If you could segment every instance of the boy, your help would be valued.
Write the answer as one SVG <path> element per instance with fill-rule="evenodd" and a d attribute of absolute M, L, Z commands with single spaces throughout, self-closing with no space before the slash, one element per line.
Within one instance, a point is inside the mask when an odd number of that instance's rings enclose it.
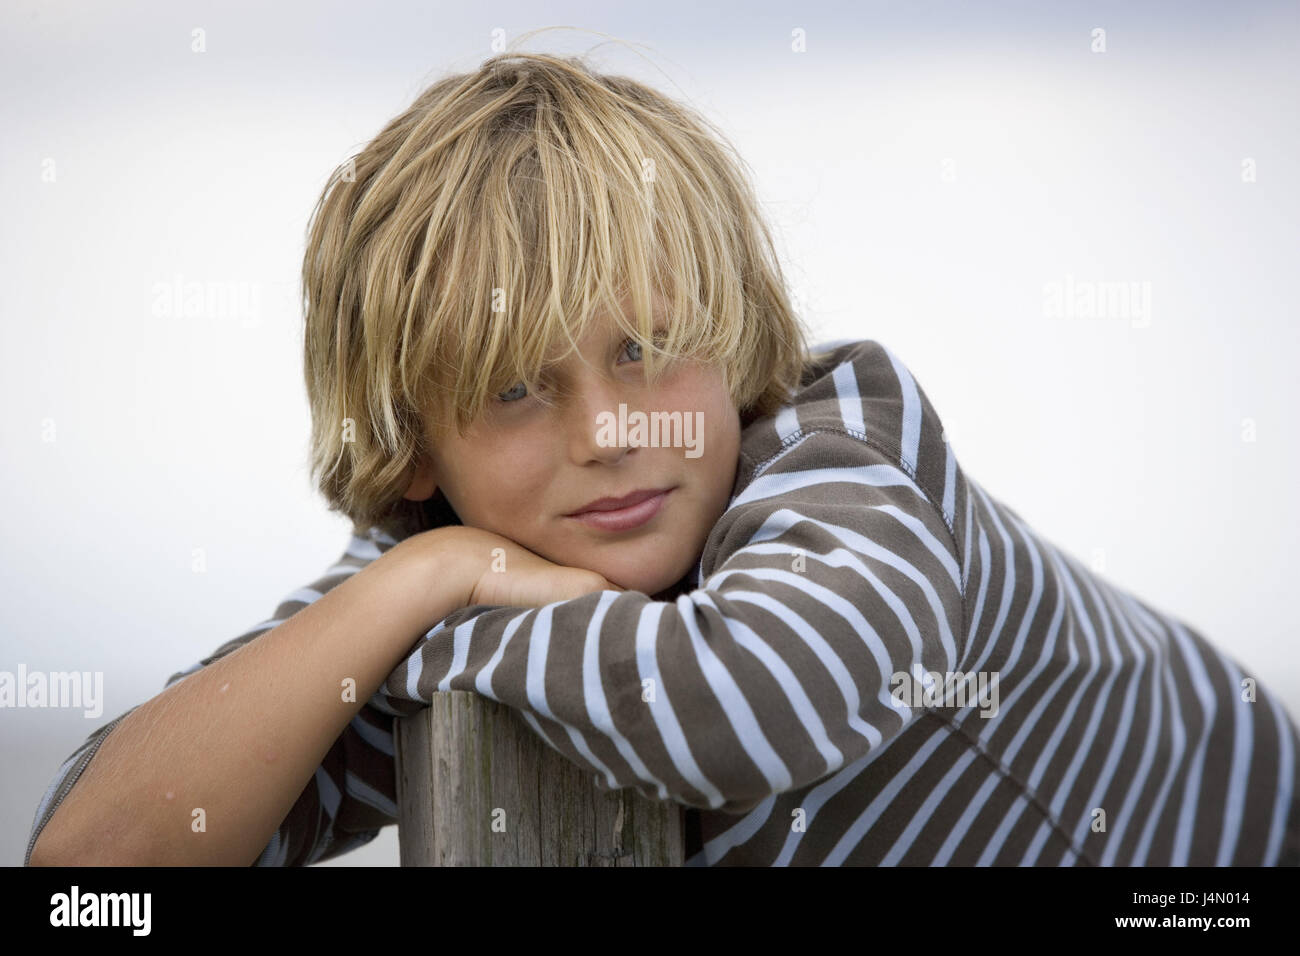
<path fill-rule="evenodd" d="M 396 818 L 391 719 L 419 710 L 437 690 L 468 689 L 516 707 L 539 735 L 607 788 L 624 787 L 689 806 L 689 864 L 1259 865 L 1300 863 L 1299 734 L 1279 702 L 1190 628 L 1104 581 L 1038 536 L 963 472 L 926 395 L 897 357 L 873 341 L 836 342 L 810 354 L 741 165 L 699 118 L 630 79 L 594 75 L 575 59 L 509 53 L 433 86 L 331 179 L 313 218 L 304 265 L 306 378 L 313 416 L 313 472 L 330 506 L 353 520 L 353 543 L 321 580 L 289 596 L 270 619 L 170 680 L 164 692 L 101 728 L 64 766 L 38 809 L 28 862 L 311 864 L 359 846 Z M 194 808 L 204 808 L 206 832 L 190 829 Z"/>

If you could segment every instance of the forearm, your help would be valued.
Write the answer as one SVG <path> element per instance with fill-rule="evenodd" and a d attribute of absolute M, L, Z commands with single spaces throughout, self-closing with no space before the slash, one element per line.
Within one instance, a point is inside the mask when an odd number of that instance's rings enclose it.
<path fill-rule="evenodd" d="M 474 573 L 462 555 L 455 529 L 439 529 L 401 543 L 267 633 L 195 673 L 135 709 L 107 737 L 86 770 L 43 829 L 32 854 L 32 864 L 81 865 L 247 865 L 256 859 L 345 727 L 424 632 L 467 601 Z M 197 832 L 193 825 L 200 807 L 206 828 Z M 355 681 L 354 693 L 345 694 L 345 680 Z"/>

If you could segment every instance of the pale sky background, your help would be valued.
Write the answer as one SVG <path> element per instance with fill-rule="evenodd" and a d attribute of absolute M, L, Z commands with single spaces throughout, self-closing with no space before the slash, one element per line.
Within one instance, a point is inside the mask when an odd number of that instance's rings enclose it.
<path fill-rule="evenodd" d="M 305 466 L 309 420 L 301 369 L 298 279 L 306 221 L 328 174 L 441 74 L 474 69 L 502 39 L 558 23 L 611 35 L 642 49 L 603 45 L 590 58 L 604 70 L 632 75 L 698 107 L 724 130 L 748 162 L 779 239 L 796 303 L 822 339 L 876 338 L 906 362 L 937 408 L 966 471 L 1052 541 L 1152 604 L 1195 626 L 1300 716 L 1300 658 L 1285 603 L 1296 567 L 1300 324 L 1293 292 L 1300 225 L 1298 90 L 1300 21 L 1296 3 L 805 3 L 527 4 L 8 1 L 0 11 L 0 238 L 4 491 L 0 670 L 103 671 L 105 712 L 0 709 L 0 864 L 21 864 L 36 806 L 62 761 L 97 727 L 162 690 L 166 679 L 269 616 L 283 598 L 331 566 L 348 542 L 348 525 L 312 493 Z M 247 282 L 263 292 L 256 316 L 157 317 L 151 310 L 154 284 Z M 1047 315 L 1045 289 L 1069 282 L 1128 282 L 1150 294 L 1149 312 L 1131 318 Z M 328 865 L 396 864 L 395 826 L 371 844 Z M 601 41 L 591 34 L 557 32 L 533 39 L 524 49 L 581 54 Z M 191 571 L 192 549 L 205 549 L 207 573 Z M 206 30 L 206 53 L 191 52 L 193 28 Z M 792 51 L 792 31 L 806 31 L 806 52 Z M 1092 52 L 1095 28 L 1105 29 L 1105 52 Z"/>

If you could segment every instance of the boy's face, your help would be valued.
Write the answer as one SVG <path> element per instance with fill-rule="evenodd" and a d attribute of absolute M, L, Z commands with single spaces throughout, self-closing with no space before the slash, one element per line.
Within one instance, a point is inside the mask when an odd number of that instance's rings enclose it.
<path fill-rule="evenodd" d="M 501 534 L 554 563 L 597 571 L 615 585 L 654 596 L 673 585 L 692 569 L 714 524 L 726 508 L 735 480 L 739 453 L 740 417 L 718 370 L 686 359 L 668 363 L 650 388 L 645 388 L 636 344 L 622 338 L 608 316 L 600 315 L 579 344 L 580 355 L 571 355 L 542 378 L 545 394 L 554 404 L 544 407 L 522 384 L 494 399 L 462 438 L 453 426 L 429 435 L 433 455 L 420 466 L 404 497 L 424 501 L 439 487 L 463 524 Z M 572 516 L 596 499 L 669 488 L 652 517 L 633 527 L 614 528 Z M 655 506 L 606 514 L 606 521 L 634 521 Z M 679 427 L 657 426 L 652 412 L 678 412 Z M 634 430 L 638 411 L 646 417 L 645 437 L 639 440 Z M 661 447 L 648 447 L 657 435 Z M 619 417 L 627 423 L 620 435 Z"/>

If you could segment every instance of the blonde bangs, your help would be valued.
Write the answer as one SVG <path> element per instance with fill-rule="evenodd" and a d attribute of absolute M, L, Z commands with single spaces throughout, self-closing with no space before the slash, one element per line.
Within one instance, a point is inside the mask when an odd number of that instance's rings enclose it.
<path fill-rule="evenodd" d="M 547 368 L 571 355 L 597 315 L 609 315 L 624 336 L 643 345 L 647 384 L 669 359 L 688 358 L 718 367 L 741 413 L 772 415 L 796 385 L 806 356 L 807 334 L 790 307 L 774 249 L 738 157 L 708 122 L 631 79 L 596 74 L 574 58 L 515 53 L 492 57 L 476 72 L 435 83 L 352 161 L 353 180 L 335 173 L 316 211 L 304 263 L 304 296 L 307 307 L 306 371 L 313 412 L 313 467 L 326 498 L 361 525 L 386 523 L 428 442 L 425 428 L 466 430 L 493 397 L 522 381 L 533 391 Z M 344 417 L 355 423 L 354 441 L 342 443 L 332 437 Z M 346 409 L 366 408 L 363 424 Z"/>
<path fill-rule="evenodd" d="M 652 379 L 664 359 L 687 357 L 727 366 L 729 383 L 741 377 L 731 363 L 743 361 L 744 289 L 732 261 L 726 225 L 708 212 L 726 201 L 710 180 L 694 181 L 679 161 L 686 144 L 661 145 L 680 133 L 671 128 L 649 137 L 653 117 L 639 123 L 605 104 L 539 98 L 530 122 L 523 128 L 509 111 L 501 122 L 480 131 L 483 140 L 468 149 L 499 158 L 475 180 L 461 178 L 470 200 L 448 231 L 446 282 L 441 288 L 415 289 L 411 302 L 426 301 L 430 325 L 447 330 L 434 356 L 419 356 L 421 367 L 432 371 L 422 393 L 413 396 L 421 406 L 450 412 L 461 431 L 478 416 L 491 397 L 519 381 L 533 387 L 544 368 L 572 354 L 597 313 L 610 316 L 623 335 L 644 345 L 646 380 Z M 652 294 L 662 298 L 664 339 L 655 341 Z M 422 263 L 416 282 L 435 271 Z M 626 294 L 631 309 L 625 314 L 619 304 Z"/>

